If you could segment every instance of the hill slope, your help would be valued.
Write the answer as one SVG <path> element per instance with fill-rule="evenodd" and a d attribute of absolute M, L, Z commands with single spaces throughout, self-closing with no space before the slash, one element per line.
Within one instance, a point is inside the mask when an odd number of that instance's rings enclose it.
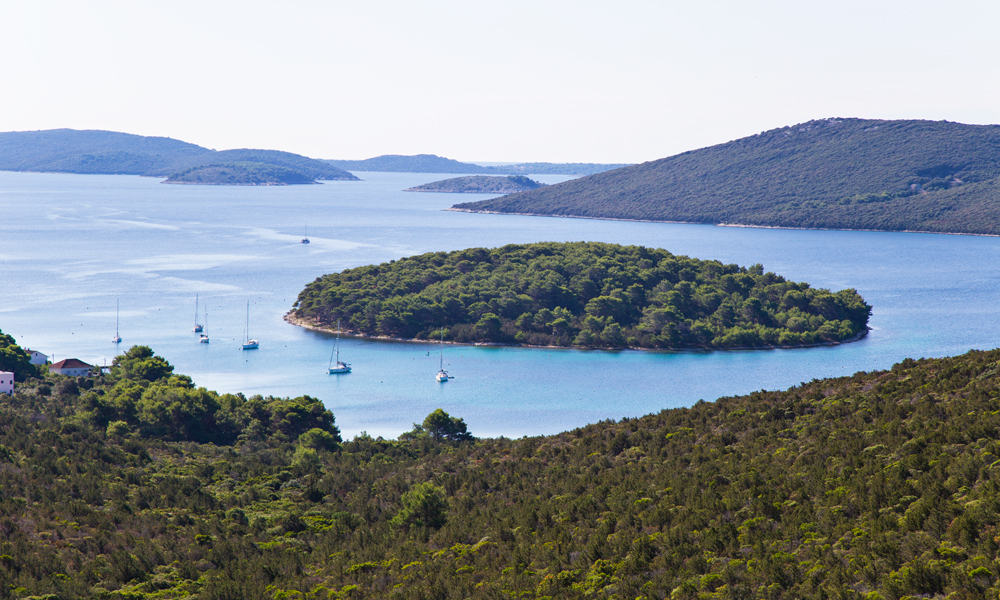
<path fill-rule="evenodd" d="M 325 162 L 286 152 L 266 150 L 229 150 L 219 152 L 170 138 L 150 137 L 107 131 L 59 129 L 55 130 L 0 133 L 0 170 L 79 173 L 84 174 L 126 174 L 164 177 L 195 166 L 234 162 L 257 162 L 271 164 L 299 171 L 314 179 L 333 180 L 358 180 L 354 176 Z"/>
<path fill-rule="evenodd" d="M 577 243 L 541 243 L 424 254 L 319 277 L 300 293 L 291 319 L 329 328 L 341 321 L 355 333 L 403 338 L 439 339 L 443 327 L 448 340 L 466 343 L 490 342 L 553 346 L 675 348 L 742 348 L 826 344 L 853 340 L 865 334 L 871 309 L 854 289 L 832 292 L 789 281 L 756 265 L 748 268 L 673 255 L 662 249 L 583 242 Z"/>
<path fill-rule="evenodd" d="M 219 185 L 241 185 L 258 186 L 310 184 L 317 183 L 312 178 L 300 172 L 276 165 L 253 162 L 236 162 L 193 167 L 172 175 L 161 183 L 170 184 Z"/>
<path fill-rule="evenodd" d="M 420 185 L 403 191 L 419 192 L 468 193 L 507 194 L 539 188 L 544 185 L 525 176 L 514 175 L 510 176 L 491 176 L 475 175 L 444 180 Z"/>
<path fill-rule="evenodd" d="M 746 598 L 996 598 L 1000 568 L 1000 351 L 974 352 L 955 358 L 901 362 L 890 370 L 811 382 L 782 392 L 760 392 L 617 422 L 610 420 L 553 436 L 463 441 L 463 422 L 437 410 L 398 442 L 361 435 L 342 443 L 332 415 L 315 398 L 248 398 L 196 389 L 161 359 L 139 348 L 117 358 L 110 374 L 93 379 L 54 377 L 24 385 L 15 398 L 0 397 L 0 587 L 11 597 L 248 599 L 301 598 L 632 598 L 692 600 Z"/>
<path fill-rule="evenodd" d="M 456 210 L 766 226 L 923 231 L 1000 234 L 1000 126 L 976 126 L 945 122 L 829 119 L 778 129 L 723 144 L 501 198 L 455 205 Z"/>
<path fill-rule="evenodd" d="M 342 169 L 353 171 L 410 172 L 425 173 L 486 174 L 496 175 L 505 174 L 547 174 L 588 175 L 626 166 L 622 164 L 569 163 L 526 163 L 498 166 L 482 166 L 428 154 L 418 155 L 385 155 L 363 160 L 327 160 L 327 162 Z"/>

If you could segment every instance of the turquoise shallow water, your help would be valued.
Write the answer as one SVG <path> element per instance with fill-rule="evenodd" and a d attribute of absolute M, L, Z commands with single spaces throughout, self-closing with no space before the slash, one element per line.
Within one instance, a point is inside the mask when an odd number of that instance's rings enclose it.
<path fill-rule="evenodd" d="M 604 419 L 634 416 L 760 389 L 782 389 L 812 379 L 887 367 L 905 357 L 942 356 L 998 346 L 998 238 L 894 233 L 776 230 L 459 213 L 442 210 L 457 202 L 480 196 L 401 192 L 405 188 L 446 177 L 433 174 L 358 173 L 363 182 L 329 182 L 321 185 L 259 188 L 163 185 L 153 178 L 0 172 L 0 200 L 4 231 L 0 239 L 0 328 L 23 344 L 61 358 L 74 357 L 100 365 L 133 344 L 147 344 L 200 385 L 220 391 L 319 397 L 332 409 L 347 436 L 363 431 L 393 438 L 438 406 L 466 420 L 473 434 L 512 436 L 552 433 Z M 282 319 L 304 284 L 324 273 L 430 251 L 542 241 L 582 240 L 658 246 L 680 254 L 747 265 L 758 263 L 788 278 L 834 289 L 854 286 L 875 307 L 867 339 L 836 347 L 789 350 L 710 352 L 593 351 L 447 346 L 444 357 L 455 379 L 443 385 L 433 381 L 438 362 L 436 345 L 343 339 L 341 357 L 355 367 L 350 375 L 326 376 L 331 338 L 286 324 Z M 196 292 L 207 306 L 210 344 L 199 344 L 191 330 Z M 239 350 L 249 299 L 252 335 L 261 341 L 260 351 Z M 121 348 L 113 346 L 116 298 L 121 304 Z M 299 244 L 306 225 L 312 244 Z M 567 178 L 540 176 L 550 184 Z"/>

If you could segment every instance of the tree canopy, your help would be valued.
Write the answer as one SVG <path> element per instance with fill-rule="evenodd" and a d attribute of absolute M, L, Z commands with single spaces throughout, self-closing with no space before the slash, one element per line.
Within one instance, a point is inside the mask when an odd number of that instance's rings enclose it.
<path fill-rule="evenodd" d="M 30 358 L 26 352 L 18 345 L 13 337 L 0 331 L 0 371 L 5 371 L 14 372 L 14 377 L 16 382 L 23 382 L 26 378 L 38 376 L 39 372 L 35 365 L 30 364 Z"/>
<path fill-rule="evenodd" d="M 756 265 L 746 268 L 737 265 L 673 255 L 664 249 L 581 242 L 573 243 L 542 243 L 424 254 L 320 277 L 300 293 L 294 308 L 294 316 L 330 328 L 340 321 L 357 334 L 437 340 L 442 333 L 451 341 L 591 347 L 696 348 L 742 348 L 804 345 L 848 341 L 866 333 L 871 308 L 853 288 L 835 292 L 789 281 Z"/>
<path fill-rule="evenodd" d="M 628 419 L 605 421 L 554 435 L 457 443 L 424 435 L 393 441 L 361 434 L 330 449 L 318 427 L 303 423 L 296 438 L 261 421 L 229 444 L 181 439 L 114 421 L 104 428 L 89 412 L 90 397 L 123 382 L 122 375 L 80 379 L 51 375 L 25 383 L 13 398 L 0 397 L 0 588 L 6 597 L 260 600 L 382 598 L 643 598 L 647 600 L 995 598 L 1000 588 L 1000 349 L 943 359 L 905 360 L 888 370 L 804 383 L 785 391 L 759 392 Z M 434 410 L 425 423 L 444 425 L 455 417 Z M 124 361 L 144 361 L 154 356 L 140 349 Z M 134 377 L 139 387 L 157 383 Z"/>

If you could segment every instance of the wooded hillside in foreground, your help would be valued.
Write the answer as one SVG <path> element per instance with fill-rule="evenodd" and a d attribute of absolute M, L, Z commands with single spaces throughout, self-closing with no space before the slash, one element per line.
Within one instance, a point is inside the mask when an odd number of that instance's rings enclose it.
<path fill-rule="evenodd" d="M 674 255 L 663 249 L 582 242 L 574 243 L 543 243 L 431 253 L 326 275 L 309 284 L 298 296 L 293 317 L 333 329 L 339 321 L 348 331 L 403 338 L 439 339 L 443 328 L 446 340 L 555 346 L 671 348 L 741 348 L 806 345 L 851 340 L 866 333 L 871 307 L 852 289 L 835 292 L 812 288 L 806 283 L 790 282 L 758 265 L 748 268 Z"/>
<path fill-rule="evenodd" d="M 780 128 L 722 144 L 505 197 L 454 205 L 456 210 L 785 227 L 972 233 L 1000 235 L 1000 126 L 909 120 L 826 119 Z"/>
<path fill-rule="evenodd" d="M 955 358 L 901 362 L 890 370 L 815 381 L 781 392 L 761 392 L 634 419 L 607 421 L 548 437 L 465 440 L 464 425 L 438 410 L 398 442 L 359 436 L 341 443 L 330 415 L 306 397 L 290 400 L 217 396 L 190 387 L 160 358 L 139 347 L 120 360 L 110 375 L 95 380 L 55 377 L 25 385 L 14 398 L 0 397 L 0 596 L 18 598 L 52 593 L 60 598 L 256 599 L 399 598 L 594 598 L 697 599 L 766 598 L 995 598 L 1000 591 L 1000 351 L 974 352 Z M 234 439 L 199 439 L 147 426 L 166 418 L 197 437 L 205 414 L 230 417 Z M 294 416 L 308 413 L 325 425 Z"/>

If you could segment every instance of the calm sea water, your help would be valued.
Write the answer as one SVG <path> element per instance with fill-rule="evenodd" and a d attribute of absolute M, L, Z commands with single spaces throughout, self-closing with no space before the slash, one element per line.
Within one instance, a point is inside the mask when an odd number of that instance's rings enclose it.
<path fill-rule="evenodd" d="M 447 177 L 439 174 L 360 173 L 362 182 L 329 182 L 321 185 L 260 188 L 164 185 L 152 178 L 0 172 L 0 328 L 24 345 L 61 358 L 74 357 L 100 365 L 134 344 L 147 344 L 201 386 L 220 391 L 281 396 L 311 395 L 323 399 L 348 437 L 362 431 L 393 438 L 437 407 L 464 418 L 475 435 L 516 437 L 560 431 L 604 419 L 634 416 L 759 389 L 781 389 L 813 379 L 887 367 L 906 357 L 937 357 L 998 346 L 999 238 L 945 235 L 752 229 L 444 212 L 453 203 L 480 196 L 401 192 L 405 188 Z M 599 241 L 662 247 L 674 253 L 744 265 L 759 263 L 787 278 L 833 289 L 855 287 L 874 307 L 870 335 L 862 341 L 837 347 L 790 350 L 700 352 L 594 351 L 446 346 L 445 361 L 455 380 L 437 384 L 438 346 L 343 339 L 341 358 L 353 364 L 353 374 L 327 376 L 331 337 L 288 325 L 282 319 L 305 284 L 324 273 L 424 252 L 540 241 Z M 207 309 L 210 344 L 200 344 L 192 331 L 196 292 Z M 251 335 L 262 342 L 258 351 L 240 351 L 249 300 Z M 120 302 L 121 347 L 113 345 L 116 300 Z M 311 245 L 300 244 L 307 226 Z M 540 176 L 553 184 L 567 177 Z"/>

